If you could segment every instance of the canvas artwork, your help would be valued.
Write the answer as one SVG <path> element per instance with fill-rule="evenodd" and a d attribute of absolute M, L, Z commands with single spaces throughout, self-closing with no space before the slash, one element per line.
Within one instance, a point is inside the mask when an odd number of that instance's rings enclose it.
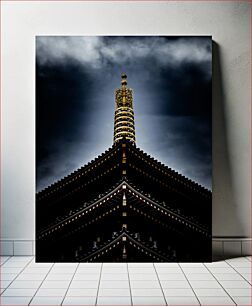
<path fill-rule="evenodd" d="M 37 36 L 36 42 L 36 262 L 202 262 L 211 261 L 212 251 L 212 193 L 211 189 L 212 157 L 212 95 L 211 91 L 212 75 L 212 38 L 207 36 Z"/>

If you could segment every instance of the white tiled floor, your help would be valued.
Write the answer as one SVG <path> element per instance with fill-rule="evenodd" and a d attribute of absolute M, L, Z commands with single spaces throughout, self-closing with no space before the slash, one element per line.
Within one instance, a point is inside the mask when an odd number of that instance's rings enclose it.
<path fill-rule="evenodd" d="M 211 263 L 154 263 L 79 263 L 35 263 L 34 257 L 1 257 L 1 290 L 0 305 L 111 305 L 159 305 L 251 305 L 251 257 L 244 257 Z"/>

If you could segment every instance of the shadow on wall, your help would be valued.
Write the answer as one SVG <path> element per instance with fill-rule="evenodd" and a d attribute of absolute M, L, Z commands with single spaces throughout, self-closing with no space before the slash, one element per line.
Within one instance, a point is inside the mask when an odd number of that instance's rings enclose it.
<path fill-rule="evenodd" d="M 232 170 L 228 139 L 226 115 L 227 117 L 226 107 L 227 103 L 224 88 L 224 83 L 222 75 L 221 62 L 221 47 L 215 42 L 213 42 L 213 57 L 212 66 L 213 70 L 212 89 L 212 101 L 213 105 L 212 122 L 213 144 L 212 148 L 213 152 L 213 194 L 212 223 L 213 237 L 220 237 L 235 236 L 235 232 L 243 232 L 242 224 L 239 218 L 238 207 L 236 203 L 236 195 L 234 194 Z M 228 257 L 232 256 L 228 250 L 220 250 L 221 246 L 213 246 L 213 253 L 220 253 Z M 214 248 L 220 248 L 218 250 Z"/>

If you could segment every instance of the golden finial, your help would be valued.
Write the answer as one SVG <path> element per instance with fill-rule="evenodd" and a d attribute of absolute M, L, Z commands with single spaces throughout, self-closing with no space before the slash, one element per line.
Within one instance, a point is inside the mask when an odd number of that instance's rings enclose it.
<path fill-rule="evenodd" d="M 116 143 L 124 139 L 125 139 L 135 144 L 135 131 L 134 122 L 133 99 L 133 90 L 127 87 L 127 75 L 122 73 L 121 78 L 121 88 L 118 88 L 115 93 L 116 107 L 115 113 L 114 130 L 114 143 Z"/>
<path fill-rule="evenodd" d="M 126 86 L 127 84 L 127 75 L 126 74 L 122 74 L 121 77 L 122 81 L 121 79 L 121 84 Z"/>

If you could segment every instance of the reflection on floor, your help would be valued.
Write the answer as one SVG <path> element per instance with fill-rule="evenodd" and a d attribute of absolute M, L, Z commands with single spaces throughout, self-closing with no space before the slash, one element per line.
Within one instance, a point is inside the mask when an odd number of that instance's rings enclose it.
<path fill-rule="evenodd" d="M 23 257 L 1 257 L 1 290 L 0 305 L 126 305 L 236 305 L 251 305 L 251 257 L 244 257 L 211 263 L 110 263 L 35 263 L 34 257 Z"/>

